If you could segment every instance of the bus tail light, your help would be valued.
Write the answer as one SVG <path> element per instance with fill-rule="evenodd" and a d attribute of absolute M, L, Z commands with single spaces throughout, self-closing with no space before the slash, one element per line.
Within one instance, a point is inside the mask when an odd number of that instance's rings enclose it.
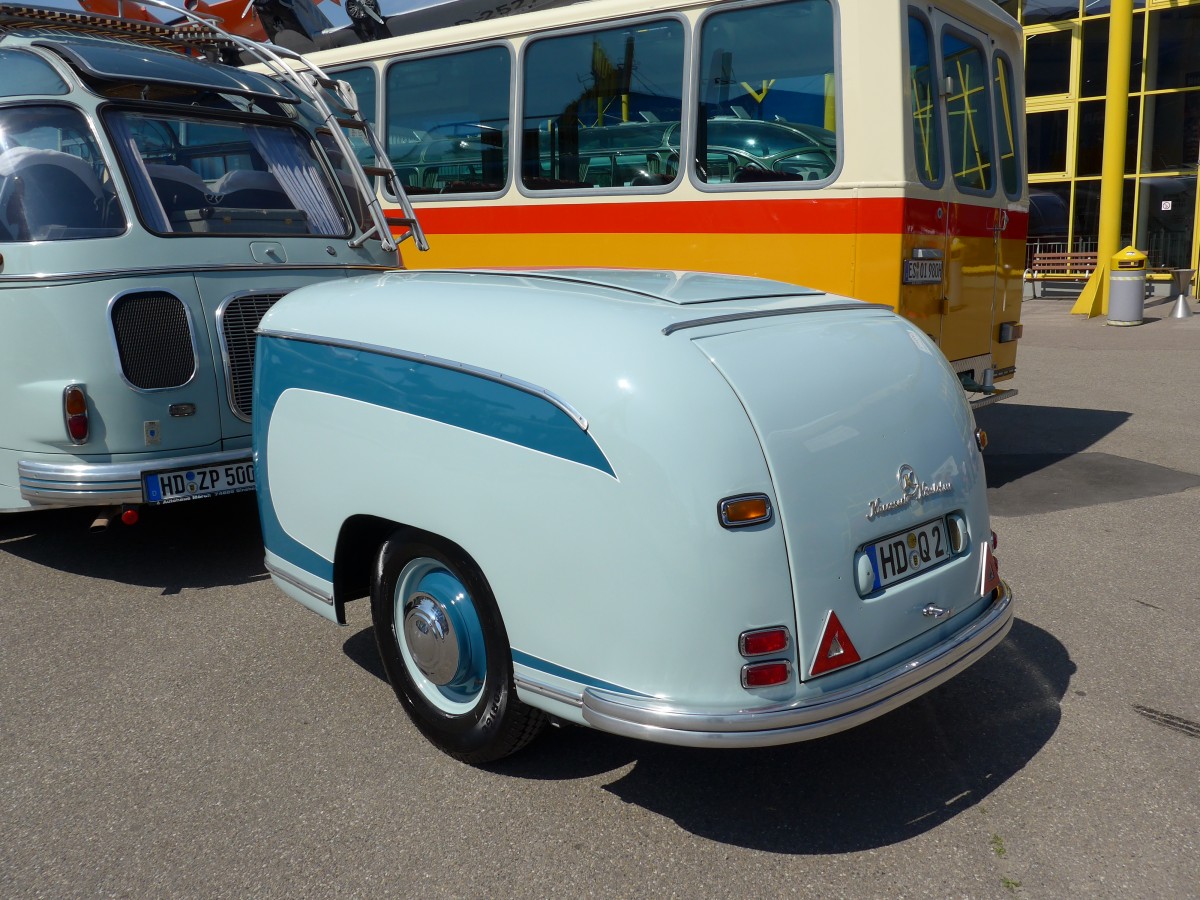
<path fill-rule="evenodd" d="M 79 445 L 86 443 L 89 433 L 88 404 L 84 386 L 79 384 L 71 384 L 64 389 L 63 398 L 64 420 L 68 437 L 72 444 Z"/>

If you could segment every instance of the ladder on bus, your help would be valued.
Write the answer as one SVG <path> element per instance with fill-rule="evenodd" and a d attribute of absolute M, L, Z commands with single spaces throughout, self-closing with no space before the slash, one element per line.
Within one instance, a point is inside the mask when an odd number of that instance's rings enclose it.
<path fill-rule="evenodd" d="M 354 94 L 348 83 L 332 79 L 314 63 L 299 53 L 274 44 L 264 44 L 224 31 L 208 16 L 158 0 L 138 0 L 141 4 L 161 7 L 219 35 L 247 53 L 313 103 L 320 113 L 338 150 L 342 154 L 359 194 L 367 203 L 371 224 L 363 234 L 349 242 L 352 247 L 360 246 L 375 236 L 385 250 L 396 250 L 399 243 L 411 236 L 419 251 L 428 251 L 429 245 L 399 178 L 369 121 L 359 112 Z M 373 183 L 374 177 L 382 177 L 391 193 L 398 198 L 402 215 L 397 224 L 407 229 L 395 240 Z M 369 166 L 360 163 L 345 129 L 361 132 L 376 160 Z M 330 97 L 339 109 L 332 109 L 326 97 Z M 285 60 L 296 62 L 300 69 L 288 64 Z"/>

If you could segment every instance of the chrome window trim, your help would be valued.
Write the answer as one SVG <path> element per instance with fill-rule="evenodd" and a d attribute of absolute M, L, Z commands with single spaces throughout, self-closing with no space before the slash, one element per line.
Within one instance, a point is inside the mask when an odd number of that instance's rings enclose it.
<path fill-rule="evenodd" d="M 497 383 L 543 399 L 572 419 L 582 432 L 588 431 L 588 423 L 585 417 L 566 401 L 546 388 L 497 372 L 456 361 L 400 349 L 356 341 L 332 338 L 309 334 L 265 330 L 260 327 L 257 334 L 278 339 L 291 340 L 375 354 L 429 365 L 473 376 Z"/>
<path fill-rule="evenodd" d="M 140 286 L 119 292 L 110 299 L 107 305 L 106 314 L 117 373 L 126 386 L 137 393 L 150 394 L 178 390 L 190 385 L 199 375 L 199 356 L 196 341 L 196 331 L 194 318 L 189 304 L 173 290 L 154 286 Z M 180 303 L 184 310 L 188 328 L 189 340 L 192 352 L 193 368 L 191 376 L 181 384 L 157 388 L 143 388 L 133 384 L 126 376 L 121 358 L 112 316 L 114 307 L 121 298 L 135 294 L 149 294 L 159 293 L 172 297 Z"/>
<path fill-rule="evenodd" d="M 933 646 L 861 682 L 843 688 L 789 702 L 737 710 L 683 709 L 656 698 L 641 699 L 585 687 L 582 711 L 585 721 L 597 729 L 617 734 L 681 746 L 704 747 L 753 747 L 772 746 L 830 735 L 870 721 L 932 690 L 983 657 L 1004 639 L 1013 623 L 1012 592 L 1004 581 L 984 611 L 973 622 Z"/>
<path fill-rule="evenodd" d="M 224 327 L 224 317 L 227 309 L 232 301 L 276 294 L 280 294 L 279 300 L 297 287 L 281 287 L 276 290 L 258 290 L 246 292 L 234 292 L 222 299 L 217 307 L 214 318 L 221 355 L 227 404 L 231 412 L 240 420 L 247 423 L 251 423 L 251 417 L 243 415 L 234 404 L 234 394 L 229 353 Z"/>

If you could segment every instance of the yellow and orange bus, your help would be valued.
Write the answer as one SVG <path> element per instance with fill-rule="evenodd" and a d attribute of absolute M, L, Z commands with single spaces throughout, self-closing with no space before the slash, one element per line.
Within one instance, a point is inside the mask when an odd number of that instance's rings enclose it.
<path fill-rule="evenodd" d="M 1028 196 L 1024 159 L 1022 40 L 1018 24 L 990 0 L 767 0 L 591 0 L 564 7 L 476 22 L 313 54 L 324 70 L 354 86 L 363 113 L 374 109 L 379 132 L 398 177 L 415 206 L 432 250 L 405 260 L 419 267 L 628 266 L 739 273 L 779 279 L 894 307 L 928 334 L 949 358 L 977 407 L 1013 394 L 1000 385 L 1013 377 L 1020 320 Z M 379 183 L 399 231 L 403 213 L 386 178 Z"/>

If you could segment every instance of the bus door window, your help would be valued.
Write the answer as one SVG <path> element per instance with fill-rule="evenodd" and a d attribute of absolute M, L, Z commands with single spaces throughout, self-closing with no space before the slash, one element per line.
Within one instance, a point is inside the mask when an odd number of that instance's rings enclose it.
<path fill-rule="evenodd" d="M 676 20 L 665 20 L 532 40 L 523 58 L 522 186 L 529 190 L 624 188 L 670 184 L 677 176 L 677 131 L 682 112 L 684 37 L 682 24 Z M 669 134 L 676 134 L 675 147 L 668 145 Z"/>
<path fill-rule="evenodd" d="M 833 9 L 828 0 L 791 0 L 787 2 L 711 13 L 702 21 L 699 46 L 700 72 L 696 143 L 696 176 L 702 183 L 717 184 L 771 181 L 819 181 L 831 178 L 838 162 L 835 46 Z"/>
<path fill-rule="evenodd" d="M 388 67 L 386 75 L 385 141 L 391 161 L 408 192 L 418 197 L 425 194 L 492 193 L 504 190 L 508 180 L 508 154 L 510 127 L 511 56 L 507 47 L 497 45 L 396 62 Z"/>
<path fill-rule="evenodd" d="M 907 63 L 911 129 L 910 150 L 917 180 L 925 189 L 907 200 L 905 218 L 906 234 L 902 248 L 905 270 L 903 274 L 898 310 L 940 344 L 947 293 L 948 220 L 950 212 L 949 189 L 946 184 L 943 147 L 944 111 L 938 71 L 938 61 L 930 24 L 922 12 L 910 8 L 907 29 L 908 58 Z"/>
<path fill-rule="evenodd" d="M 996 247 L 998 222 L 1007 203 L 996 187 L 996 158 L 993 128 L 991 68 L 983 47 L 988 44 L 984 37 L 955 20 L 947 20 L 940 29 L 940 43 L 943 76 L 945 80 L 949 171 L 956 195 L 948 220 L 949 251 L 947 257 L 947 315 L 943 322 L 943 347 L 953 360 L 991 353 L 991 335 L 998 278 Z"/>
<path fill-rule="evenodd" d="M 66 240 L 118 236 L 126 230 L 126 221 L 109 173 L 85 117 L 71 107 L 39 104 L 0 108 L 0 241 L 24 242 Z"/>
<path fill-rule="evenodd" d="M 999 156 L 1000 183 L 1004 195 L 1011 202 L 1021 201 L 1025 188 L 1019 141 L 1022 112 L 1010 60 L 1001 51 L 994 55 L 993 75 L 994 99 Z M 1023 288 L 1022 275 L 1024 267 L 1025 241 L 1019 230 L 1014 228 L 1007 210 L 1000 206 L 995 223 L 998 307 L 1003 312 L 1011 303 L 1020 304 Z"/>

